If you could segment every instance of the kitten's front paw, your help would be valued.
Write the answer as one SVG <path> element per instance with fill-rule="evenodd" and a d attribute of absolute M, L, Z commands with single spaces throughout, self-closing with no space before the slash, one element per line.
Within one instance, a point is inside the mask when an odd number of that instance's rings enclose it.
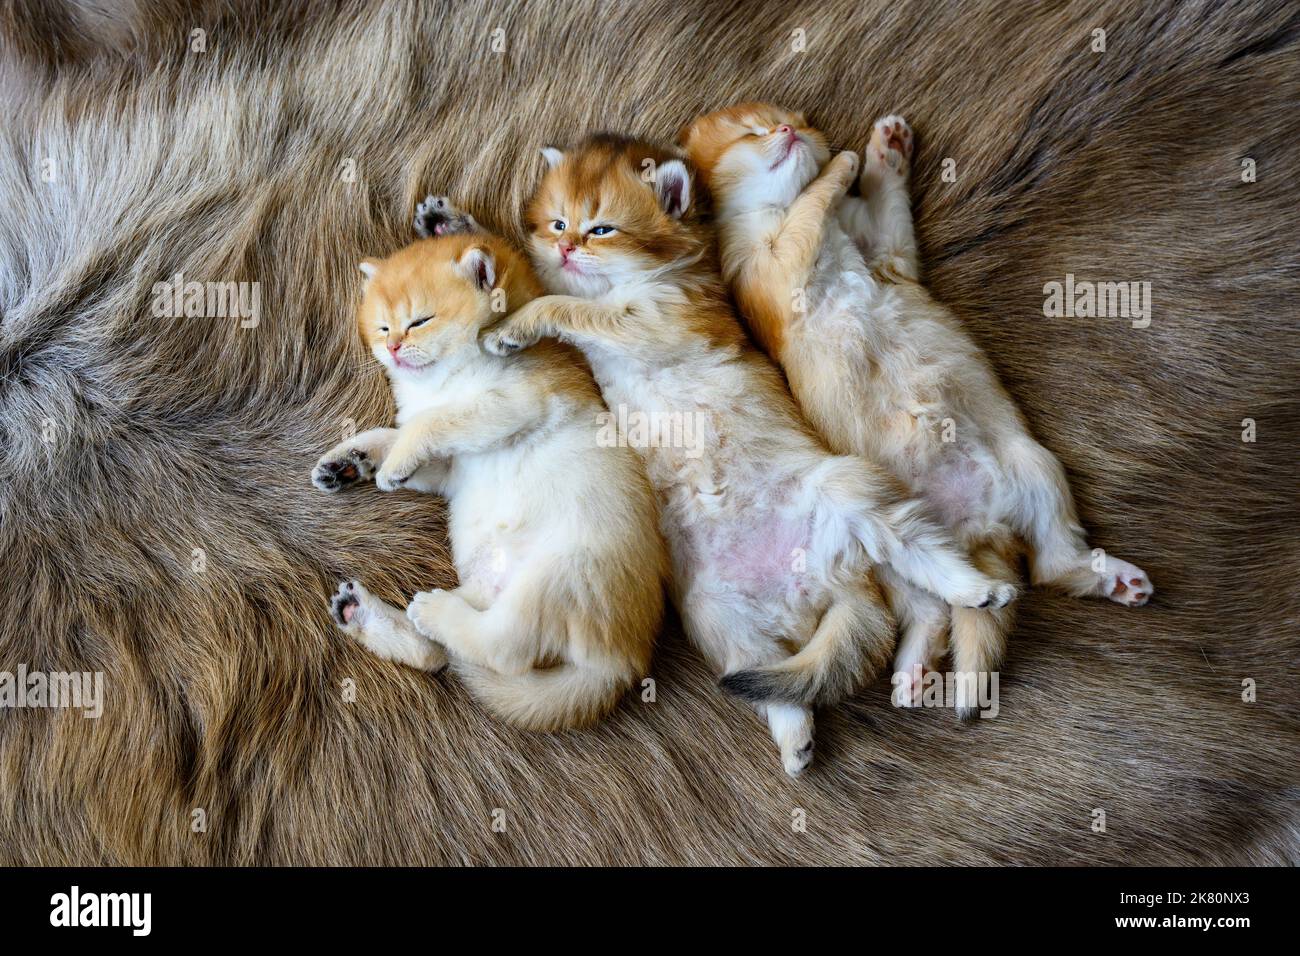
<path fill-rule="evenodd" d="M 455 207 L 448 197 L 430 195 L 417 205 L 414 226 L 417 235 L 423 238 L 474 231 L 478 231 L 478 224 L 470 214 Z"/>
<path fill-rule="evenodd" d="M 375 473 L 374 466 L 365 450 L 357 448 L 351 448 L 342 452 L 332 451 L 327 453 L 318 461 L 311 474 L 312 483 L 320 490 L 328 492 L 335 492 L 358 482 L 370 479 Z"/>
<path fill-rule="evenodd" d="M 445 592 L 441 589 L 434 589 L 430 591 L 416 593 L 407 608 L 407 616 L 413 626 L 423 635 L 433 640 L 438 641 L 438 623 L 442 616 L 440 609 Z"/>
<path fill-rule="evenodd" d="M 850 150 L 843 150 L 835 155 L 831 160 L 828 166 L 828 171 L 840 178 L 844 183 L 846 189 L 852 185 L 859 169 L 860 161 L 858 154 Z"/>
<path fill-rule="evenodd" d="M 381 490 L 387 492 L 402 488 L 419 467 L 417 462 L 393 461 L 391 453 L 375 475 L 376 486 Z"/>
<path fill-rule="evenodd" d="M 906 176 L 909 171 L 914 145 L 913 133 L 909 125 L 903 117 L 898 115 L 890 115 L 876 120 L 868 147 L 868 155 L 876 164 L 892 170 L 900 176 Z"/>
<path fill-rule="evenodd" d="M 538 341 L 537 337 L 522 333 L 520 328 L 508 322 L 487 333 L 481 338 L 481 347 L 490 354 L 501 356 L 508 356 L 533 345 Z"/>

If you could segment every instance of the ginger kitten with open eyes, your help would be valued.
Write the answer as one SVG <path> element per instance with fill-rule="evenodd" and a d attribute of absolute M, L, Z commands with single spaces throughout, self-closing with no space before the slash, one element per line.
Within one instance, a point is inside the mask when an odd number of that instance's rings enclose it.
<path fill-rule="evenodd" d="M 367 259 L 361 267 L 367 278 L 358 320 L 361 336 L 388 373 L 398 408 L 397 427 L 367 430 L 326 453 L 312 475 L 317 486 L 330 491 L 371 476 L 383 491 L 407 488 L 445 495 L 458 588 L 418 593 L 405 613 L 373 597 L 357 582 L 345 582 L 331 604 L 337 623 L 380 656 L 427 670 L 438 670 L 447 660 L 491 712 L 525 729 L 552 730 L 588 724 L 609 710 L 628 687 L 646 673 L 661 617 L 667 564 L 654 499 L 639 458 L 629 449 L 599 444 L 597 419 L 605 410 L 589 372 L 570 348 L 554 343 L 509 360 L 481 351 L 478 337 L 482 327 L 535 297 L 541 290 L 527 262 L 501 240 L 482 231 L 444 199 L 421 207 L 422 227 L 437 234 L 381 260 Z"/>
<path fill-rule="evenodd" d="M 529 208 L 532 252 L 542 282 L 555 293 L 530 302 L 485 336 L 484 348 L 505 355 L 552 336 L 576 345 L 585 353 L 610 408 L 680 426 L 689 422 L 695 442 L 655 441 L 637 443 L 661 503 L 661 521 L 674 569 L 674 596 L 688 634 L 721 674 L 723 687 L 751 701 L 767 719 L 787 773 L 797 776 L 812 759 L 814 705 L 838 701 L 886 663 L 894 643 L 894 627 L 868 571 L 871 562 L 887 563 L 910 580 L 956 603 L 974 606 L 1007 603 L 1015 588 L 973 569 L 943 533 L 900 495 L 897 483 L 855 457 L 831 455 L 804 424 L 772 363 L 747 344 L 718 276 L 708 237 L 695 218 L 689 171 L 678 157 L 649 143 L 598 135 L 567 154 L 544 150 L 550 167 Z"/>
<path fill-rule="evenodd" d="M 1018 409 L 1004 391 L 988 362 L 948 309 L 933 300 L 920 282 L 908 188 L 913 133 L 901 117 L 888 116 L 876 122 L 861 173 L 861 199 L 844 195 L 854 180 L 855 156 L 844 152 L 830 159 L 824 138 L 797 113 L 766 104 L 745 104 L 699 118 L 684 131 L 682 141 L 713 196 L 723 272 L 757 341 L 785 369 L 794 397 L 833 449 L 879 462 L 933 505 L 981 569 L 1014 578 L 1021 553 L 1028 551 L 1033 581 L 1134 606 L 1145 604 L 1154 590 L 1145 572 L 1127 562 L 1089 550 L 1059 461 L 1032 438 Z M 962 673 L 991 671 L 1003 654 L 1011 608 L 978 610 L 948 605 L 889 571 L 883 579 L 904 633 L 895 665 L 896 703 L 911 705 L 921 690 L 920 674 L 943 654 L 950 625 L 955 670 Z M 959 709 L 968 717 L 973 709 L 958 681 Z"/>

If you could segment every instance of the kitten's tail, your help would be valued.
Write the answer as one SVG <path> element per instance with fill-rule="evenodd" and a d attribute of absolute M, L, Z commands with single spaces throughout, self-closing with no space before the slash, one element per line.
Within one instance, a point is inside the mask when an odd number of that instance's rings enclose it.
<path fill-rule="evenodd" d="M 611 710 L 634 679 L 628 671 L 590 664 L 568 663 L 549 668 L 535 668 L 520 674 L 506 674 L 460 661 L 453 663 L 454 669 L 476 698 L 497 717 L 521 729 L 544 732 L 583 727 L 592 724 Z"/>
<path fill-rule="evenodd" d="M 793 703 L 810 706 L 832 704 L 850 695 L 887 663 L 895 641 L 895 625 L 877 591 L 873 589 L 837 599 L 824 614 L 811 640 L 795 654 L 774 664 L 739 671 L 723 676 L 718 684 L 725 690 L 748 701 Z"/>

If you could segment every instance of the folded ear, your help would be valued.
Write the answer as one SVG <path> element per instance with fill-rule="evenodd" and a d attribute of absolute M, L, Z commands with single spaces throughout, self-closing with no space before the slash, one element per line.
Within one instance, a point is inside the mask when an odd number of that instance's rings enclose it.
<path fill-rule="evenodd" d="M 490 250 L 481 246 L 472 246 L 463 252 L 458 262 L 458 268 L 462 274 L 482 290 L 490 292 L 494 288 L 496 275 L 494 256 Z"/>
<path fill-rule="evenodd" d="M 691 199 L 691 184 L 689 171 L 681 160 L 673 159 L 662 163 L 656 168 L 654 186 L 660 205 L 667 214 L 675 218 L 680 218 L 689 207 Z"/>
<path fill-rule="evenodd" d="M 358 267 L 365 277 L 363 281 L 368 282 L 376 274 L 379 264 L 378 260 L 371 258 L 364 258 L 358 265 Z"/>

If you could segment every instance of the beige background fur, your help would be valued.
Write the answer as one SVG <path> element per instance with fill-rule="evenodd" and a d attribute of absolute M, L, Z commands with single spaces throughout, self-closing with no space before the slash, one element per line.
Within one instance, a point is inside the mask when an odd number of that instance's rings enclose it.
<path fill-rule="evenodd" d="M 61 711 L 0 711 L 0 863 L 921 863 L 925 862 L 1158 863 L 1300 862 L 1297 768 L 1297 521 L 1300 21 L 1290 3 L 935 5 L 832 0 L 807 6 L 711 2 L 384 3 L 337 15 L 318 3 L 60 3 L 30 0 L 0 7 L 0 330 L 0 669 L 104 670 L 107 696 L 100 721 Z M 670 626 L 653 669 L 658 702 L 628 701 L 594 732 L 532 737 L 492 722 L 458 685 L 377 661 L 332 628 L 325 606 L 338 578 L 356 575 L 389 600 L 449 579 L 439 503 L 413 494 L 319 494 L 307 474 L 350 417 L 366 428 L 391 413 L 384 377 L 355 340 L 356 260 L 405 243 L 417 198 L 450 189 L 490 226 L 511 229 L 542 165 L 534 149 L 602 127 L 667 137 L 694 114 L 744 97 L 804 108 L 837 145 L 861 149 L 877 114 L 900 110 L 917 128 L 916 209 L 928 281 L 984 346 L 1041 440 L 1065 462 L 1093 542 L 1141 564 L 1157 584 L 1156 602 L 1140 612 L 1033 592 L 1024 598 L 1002 681 L 1002 716 L 961 727 L 949 711 L 894 712 L 884 678 L 818 721 L 818 763 L 802 781 L 784 778 L 760 721 L 715 690 L 699 657 Z M 1044 319 L 1042 285 L 1071 271 L 1081 279 L 1151 281 L 1155 305 L 1151 328 L 1133 331 L 1123 319 Z M 180 269 L 188 279 L 260 281 L 261 325 L 248 331 L 230 319 L 152 319 L 150 287 Z M 941 158 L 957 160 L 957 183 L 939 181 Z M 1090 52 L 1092 28 L 1107 29 L 1107 53 Z M 187 50 L 193 28 L 206 29 L 207 53 Z M 1258 161 L 1258 183 L 1240 181 L 1245 156 Z M 1242 678 L 1258 682 L 1258 702 L 1241 702 Z M 207 810 L 207 834 L 190 832 L 195 807 Z M 791 832 L 792 809 L 807 811 L 807 833 Z M 807 52 L 789 51 L 794 29 L 807 30 Z M 507 53 L 490 51 L 493 28 L 504 27 Z M 1245 417 L 1257 420 L 1258 442 L 1240 440 Z M 1106 833 L 1091 832 L 1093 808 L 1106 810 Z M 192 549 L 205 549 L 207 571 L 190 571 Z M 356 183 L 339 178 L 344 159 L 357 160 Z M 492 809 L 504 809 L 507 832 L 492 832 Z"/>

